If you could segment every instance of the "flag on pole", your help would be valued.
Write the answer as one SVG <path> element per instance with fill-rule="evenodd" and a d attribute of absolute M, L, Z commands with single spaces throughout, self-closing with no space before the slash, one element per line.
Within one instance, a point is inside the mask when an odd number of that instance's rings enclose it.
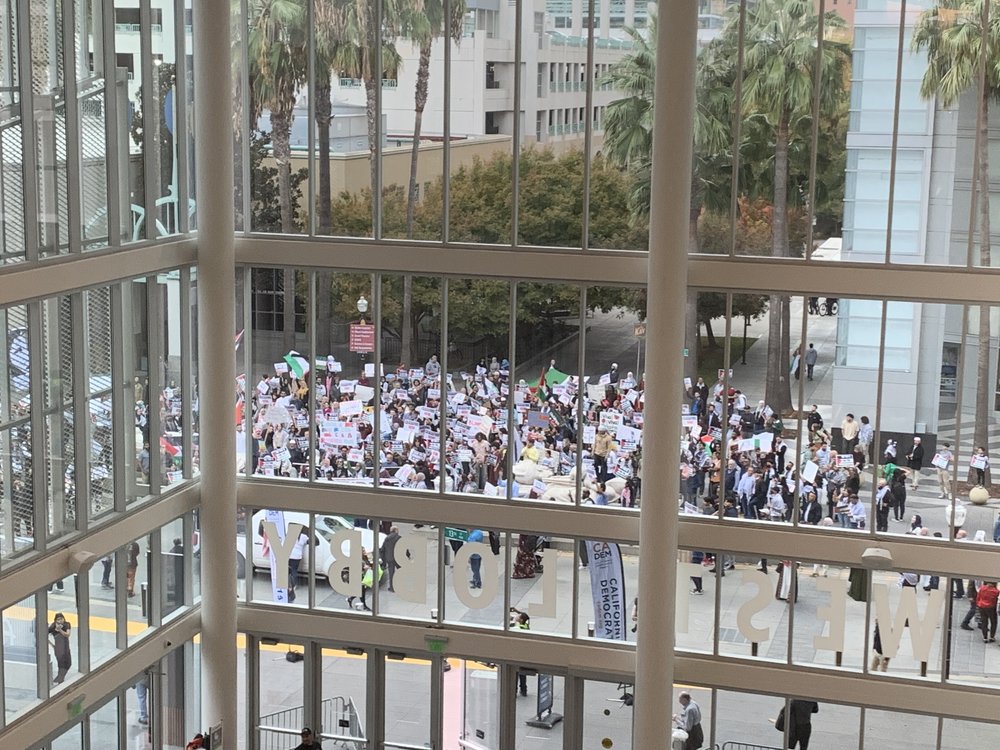
<path fill-rule="evenodd" d="M 234 351 L 238 351 L 243 336 L 246 329 L 242 329 L 242 330 L 235 334 L 234 345 Z"/>
<path fill-rule="evenodd" d="M 286 354 L 283 358 L 288 365 L 291 373 L 298 379 L 303 379 L 309 371 L 310 367 L 309 361 L 297 352 L 293 350 Z"/>

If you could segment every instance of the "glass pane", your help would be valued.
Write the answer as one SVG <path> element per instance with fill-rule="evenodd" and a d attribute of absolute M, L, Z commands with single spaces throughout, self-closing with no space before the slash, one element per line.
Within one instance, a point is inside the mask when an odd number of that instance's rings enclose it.
<path fill-rule="evenodd" d="M 421 747 L 431 742 L 430 698 L 431 694 L 431 670 L 434 666 L 433 662 L 411 657 L 402 660 L 386 657 L 384 665 L 384 706 L 385 716 L 384 734 L 386 747 L 401 745 Z"/>
<path fill-rule="evenodd" d="M 3 683 L 6 716 L 7 722 L 38 701 L 38 662 L 36 649 L 39 635 L 36 629 L 36 599 L 34 595 L 4 609 L 2 615 L 4 644 Z M 55 676 L 54 670 L 50 675 L 49 659 L 46 654 L 46 663 L 42 666 L 48 680 Z M 48 654 L 51 647 L 47 646 L 44 651 Z"/>
<path fill-rule="evenodd" d="M 577 551 L 580 556 L 577 637 L 629 641 L 635 641 L 637 629 L 641 624 L 641 613 L 646 599 L 638 587 L 639 550 L 637 546 L 619 544 L 602 540 L 583 540 L 584 548 Z M 690 589 L 679 583 L 676 590 L 678 597 Z M 605 608 L 604 602 L 606 598 L 616 604 L 610 609 Z"/>
<path fill-rule="evenodd" d="M 145 739 L 149 732 L 151 714 L 155 714 L 155 705 L 151 703 L 151 685 L 154 674 L 159 668 L 154 667 L 137 675 L 124 693 L 129 729 L 129 734 L 137 740 L 141 737 Z"/>
<path fill-rule="evenodd" d="M 590 287 L 586 290 L 585 369 L 587 407 L 584 416 L 583 444 L 590 447 L 585 459 L 587 477 L 581 502 L 637 509 L 641 500 L 642 440 L 645 378 L 643 357 L 644 345 L 645 291 L 621 287 Z"/>
<path fill-rule="evenodd" d="M 103 557 L 98 564 L 93 565 L 89 571 L 89 615 L 90 659 L 92 668 L 117 651 L 116 585 L 122 583 L 116 579 L 116 559 L 125 553 L 120 549 Z"/>
<path fill-rule="evenodd" d="M 382 520 L 380 524 L 380 564 L 385 570 L 385 586 L 380 589 L 377 610 L 379 614 L 402 617 L 409 619 L 436 619 L 438 579 L 436 575 L 439 545 L 437 532 L 428 530 L 423 524 L 412 524 Z"/>
<path fill-rule="evenodd" d="M 179 518 L 160 528 L 161 568 L 161 612 L 164 618 L 185 604 L 184 576 L 184 566 L 185 550 L 189 545 L 185 544 L 182 519 Z"/>
<path fill-rule="evenodd" d="M 151 537 L 145 536 L 124 545 L 126 580 L 126 612 L 129 642 L 133 643 L 151 632 L 152 603 L 151 599 L 152 591 L 150 586 L 152 570 Z"/>
<path fill-rule="evenodd" d="M 113 699 L 89 715 L 90 747 L 99 747 L 102 742 L 107 742 L 108 737 L 117 737 L 119 729 L 118 722 L 118 707 L 117 700 Z"/>
<path fill-rule="evenodd" d="M 308 115 L 306 109 L 297 105 L 297 95 L 306 77 L 306 7 L 304 3 L 292 5 L 279 21 L 272 18 L 269 6 L 252 2 L 248 7 L 247 36 L 249 68 L 239 85 L 247 86 L 251 110 L 242 114 L 251 133 L 249 141 L 251 168 L 250 178 L 251 212 L 249 227 L 252 231 L 297 234 L 303 232 L 308 203 L 301 196 L 309 196 L 307 151 Z M 281 63 L 276 65 L 260 64 L 272 55 Z"/>
<path fill-rule="evenodd" d="M 361 417 L 371 415 L 380 381 L 375 375 L 374 290 L 374 280 L 371 275 L 317 272 L 317 334 L 316 415 L 319 443 L 317 450 L 316 479 L 371 486 L 374 469 L 373 447 L 374 443 L 373 426 Z M 380 429 L 385 430 L 387 420 L 383 419 Z"/>
<path fill-rule="evenodd" d="M 280 269 L 252 269 L 254 311 L 253 352 L 255 360 L 254 371 L 262 373 L 256 384 L 254 417 L 255 463 L 254 473 L 277 478 L 304 478 L 308 473 L 308 403 L 309 374 L 312 367 L 308 314 L 309 298 L 309 274 L 288 268 Z"/>
<path fill-rule="evenodd" d="M 572 448 L 577 432 L 577 401 L 580 385 L 579 376 L 580 328 L 579 324 L 580 290 L 575 286 L 521 282 L 517 287 L 517 305 L 515 330 L 517 387 L 523 394 L 515 416 L 515 436 L 512 472 L 519 492 L 513 496 L 561 502 L 574 502 L 576 495 L 575 453 Z"/>
<path fill-rule="evenodd" d="M 444 580 L 446 585 L 444 618 L 448 621 L 479 625 L 485 627 L 501 628 L 507 618 L 504 612 L 504 574 L 506 559 L 504 535 L 481 529 L 449 528 L 445 528 Z M 540 543 L 538 535 L 521 535 L 525 549 L 524 557 L 534 562 L 536 545 Z"/>
<path fill-rule="evenodd" d="M 182 413 L 181 372 L 181 322 L 180 285 L 183 279 L 179 271 L 174 271 L 167 274 L 160 274 L 157 278 L 159 304 L 161 348 L 157 353 L 161 391 L 158 401 L 160 412 L 160 427 L 163 439 L 161 445 L 163 452 L 164 469 L 160 482 L 165 488 L 182 482 L 184 418 Z"/>
<path fill-rule="evenodd" d="M 292 651 L 303 653 L 304 647 L 299 643 L 262 643 L 258 643 L 258 674 L 256 678 L 258 685 L 259 716 L 254 723 L 262 747 L 292 745 L 299 737 L 301 729 L 305 725 L 304 712 L 304 700 L 303 669 L 301 660 L 296 662 L 286 659 L 284 655 Z"/>
<path fill-rule="evenodd" d="M 366 733 L 367 664 L 368 654 L 358 649 L 345 650 L 324 647 L 321 651 L 321 683 L 323 715 L 322 739 L 344 742 L 350 737 L 360 741 L 355 744 L 361 750 L 365 747 Z"/>
<path fill-rule="evenodd" d="M 111 353 L 112 343 L 111 320 L 111 291 L 108 287 L 84 292 L 85 326 L 85 350 L 88 354 L 86 361 L 88 369 L 87 432 L 89 450 L 87 456 L 91 512 L 94 517 L 113 509 L 113 484 L 112 469 L 114 458 L 114 448 L 112 434 L 112 420 Z"/>
<path fill-rule="evenodd" d="M 538 674 L 534 676 L 524 675 L 528 688 L 528 700 L 517 700 L 515 708 L 517 719 L 515 727 L 515 743 L 517 747 L 533 746 L 557 748 L 562 746 L 564 725 L 560 720 L 564 713 L 565 689 L 565 679 L 558 675 Z M 519 671 L 517 677 L 519 689 L 521 676 Z"/>
<path fill-rule="evenodd" d="M 76 579 L 73 575 L 48 586 L 48 611 L 47 615 L 49 643 L 55 670 L 53 681 L 54 688 L 68 681 L 72 682 L 80 676 L 79 665 L 79 648 L 80 626 L 77 603 Z"/>
<path fill-rule="evenodd" d="M 381 295 L 381 354 L 385 378 L 380 378 L 383 423 L 379 429 L 387 438 L 388 448 L 383 452 L 384 484 L 393 481 L 401 489 L 428 490 L 440 485 L 440 414 L 441 384 L 439 359 L 441 344 L 441 286 L 438 279 L 424 277 L 383 275 Z"/>
<path fill-rule="evenodd" d="M 931 750 L 937 746 L 937 717 L 920 715 L 869 709 L 865 711 L 864 724 L 864 747 L 876 746 L 890 750 L 902 750 L 907 747 L 916 750 Z"/>
<path fill-rule="evenodd" d="M 444 704 L 453 710 L 458 706 L 462 707 L 459 738 L 490 750 L 499 748 L 500 699 L 499 684 L 500 673 L 495 665 L 470 660 L 449 659 L 451 668 L 444 676 Z M 449 709 L 444 709 L 444 719 L 448 720 Z"/>
<path fill-rule="evenodd" d="M 630 702 L 625 697 L 634 691 L 629 685 L 587 680 L 584 684 L 583 747 L 622 748 L 626 750 L 632 747 L 632 732 L 633 710 Z"/>
<path fill-rule="evenodd" d="M 506 477 L 508 406 L 504 388 L 509 389 L 510 363 L 508 358 L 509 336 L 510 287 L 507 282 L 475 279 L 452 279 L 448 285 L 448 316 L 446 369 L 448 433 L 446 437 L 445 452 L 449 475 L 445 480 L 445 491 L 472 494 L 504 495 L 501 483 Z"/>
<path fill-rule="evenodd" d="M 150 469 L 159 453 L 160 442 L 152 440 L 149 431 L 150 400 L 155 394 L 149 393 L 150 349 L 147 285 L 143 279 L 122 284 L 123 310 L 121 324 L 123 337 L 125 372 L 123 397 L 125 406 L 125 414 L 134 416 L 134 430 L 124 429 L 124 445 L 126 484 L 126 500 L 130 504 L 150 494 Z"/>

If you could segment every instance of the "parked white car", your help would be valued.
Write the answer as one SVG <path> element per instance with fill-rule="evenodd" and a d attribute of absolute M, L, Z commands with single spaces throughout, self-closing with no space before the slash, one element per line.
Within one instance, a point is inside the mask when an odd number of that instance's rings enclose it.
<path fill-rule="evenodd" d="M 375 535 L 372 530 L 364 528 L 355 528 L 349 520 L 341 516 L 315 514 L 315 527 L 312 531 L 311 542 L 315 549 L 316 574 L 320 577 L 326 577 L 328 568 L 334 557 L 330 550 L 330 540 L 336 530 L 355 530 L 360 533 L 362 547 L 368 554 L 372 554 Z M 254 514 L 246 532 L 253 534 L 253 570 L 270 570 L 270 557 L 265 551 L 262 530 L 267 511 L 261 510 Z M 246 538 L 244 534 L 238 534 L 236 540 L 237 566 L 237 578 L 244 578 L 246 573 Z M 309 514 L 304 512 L 283 511 L 286 528 L 292 524 L 300 524 L 309 533 Z M 305 573 L 311 569 L 308 550 L 299 567 L 300 572 Z M 349 545 L 346 541 L 338 558 L 346 557 L 349 552 Z M 378 533 L 378 544 L 381 545 L 385 538 L 384 534 Z"/>

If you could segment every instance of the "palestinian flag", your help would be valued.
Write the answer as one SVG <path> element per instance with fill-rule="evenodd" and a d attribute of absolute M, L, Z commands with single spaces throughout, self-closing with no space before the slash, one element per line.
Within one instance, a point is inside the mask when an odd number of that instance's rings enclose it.
<path fill-rule="evenodd" d="M 309 371 L 310 367 L 309 361 L 297 352 L 293 350 L 283 357 L 284 361 L 289 365 L 290 373 L 295 377 L 299 379 L 303 379 Z"/>
<path fill-rule="evenodd" d="M 160 445 L 163 452 L 172 457 L 177 457 L 181 452 L 180 448 L 172 444 L 163 437 L 160 437 Z"/>

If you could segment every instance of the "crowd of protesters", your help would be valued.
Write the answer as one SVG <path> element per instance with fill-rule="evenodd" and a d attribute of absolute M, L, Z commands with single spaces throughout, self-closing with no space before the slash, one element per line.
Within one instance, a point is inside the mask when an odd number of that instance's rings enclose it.
<path fill-rule="evenodd" d="M 311 363 L 293 351 L 273 372 L 264 372 L 250 385 L 241 377 L 237 384 L 237 454 L 250 457 L 253 474 L 372 485 L 377 474 L 378 484 L 410 489 L 444 491 L 574 502 L 576 473 L 584 474 L 582 502 L 638 507 L 641 489 L 641 450 L 644 383 L 631 372 L 622 374 L 615 362 L 602 374 L 581 378 L 559 371 L 554 360 L 540 370 L 537 380 L 513 379 L 509 361 L 501 356 L 483 358 L 468 371 L 444 372 L 435 355 L 419 368 L 400 366 L 377 377 L 370 363 L 358 377 L 345 377 L 342 364 L 331 357 Z M 243 431 L 244 416 L 249 416 L 250 440 Z"/>

